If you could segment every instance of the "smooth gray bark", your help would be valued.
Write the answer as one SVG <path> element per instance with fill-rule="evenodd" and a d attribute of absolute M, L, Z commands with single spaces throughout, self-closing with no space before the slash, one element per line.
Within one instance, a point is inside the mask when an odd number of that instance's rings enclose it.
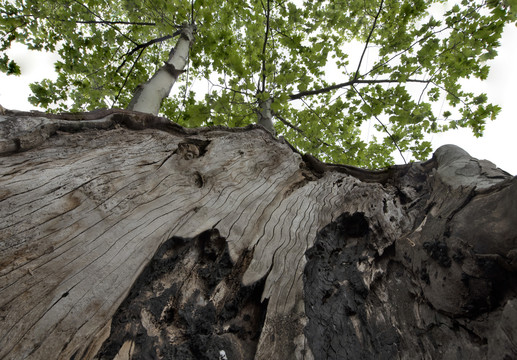
<path fill-rule="evenodd" d="M 0 123 L 0 359 L 154 358 L 173 359 L 256 359 L 501 358 L 517 356 L 517 308 L 515 275 L 517 268 L 517 180 L 487 161 L 475 159 L 456 146 L 442 146 L 428 162 L 397 166 L 381 171 L 368 171 L 348 166 L 323 164 L 309 155 L 304 157 L 260 127 L 185 129 L 162 118 L 129 111 L 112 110 L 81 114 L 48 115 L 7 111 Z"/>

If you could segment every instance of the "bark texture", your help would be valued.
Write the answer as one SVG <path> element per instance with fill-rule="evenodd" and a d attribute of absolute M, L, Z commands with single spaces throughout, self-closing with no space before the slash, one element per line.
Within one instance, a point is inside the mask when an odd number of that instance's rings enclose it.
<path fill-rule="evenodd" d="M 365 359 L 466 358 L 509 359 L 517 357 L 517 229 L 517 180 L 487 161 L 474 159 L 456 146 L 441 147 L 429 161 L 375 171 L 322 163 L 310 156 L 302 156 L 283 140 L 278 140 L 261 127 L 184 129 L 163 118 L 127 111 L 103 111 L 81 114 L 49 115 L 8 111 L 0 120 L 0 359 L 282 359 Z"/>
<path fill-rule="evenodd" d="M 271 109 L 271 105 L 274 99 L 270 98 L 263 101 L 259 101 L 259 107 L 257 113 L 257 124 L 261 125 L 274 135 L 275 135 L 275 130 L 273 122 L 273 118 Z"/>
<path fill-rule="evenodd" d="M 152 77 L 146 82 L 138 86 L 128 107 L 129 110 L 142 112 L 157 115 L 160 109 L 162 101 L 167 97 L 180 74 L 184 72 L 188 57 L 190 48 L 194 40 L 195 25 L 192 24 L 188 25 L 183 25 L 177 42 L 174 48 L 169 52 L 169 58 L 162 67 L 160 67 Z"/>

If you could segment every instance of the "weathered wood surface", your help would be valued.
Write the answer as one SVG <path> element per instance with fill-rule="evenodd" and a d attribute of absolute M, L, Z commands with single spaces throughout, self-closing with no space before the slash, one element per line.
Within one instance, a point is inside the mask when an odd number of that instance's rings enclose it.
<path fill-rule="evenodd" d="M 324 164 L 295 152 L 286 142 L 275 139 L 262 128 L 231 129 L 221 128 L 186 130 L 161 118 L 125 111 L 101 111 L 78 115 L 47 115 L 12 112 L 0 117 L 0 358 L 12 359 L 85 358 L 243 359 L 446 358 L 500 358 L 517 356 L 517 308 L 515 274 L 517 269 L 517 181 L 487 161 L 477 161 L 456 146 L 441 147 L 431 160 L 377 172 Z"/>

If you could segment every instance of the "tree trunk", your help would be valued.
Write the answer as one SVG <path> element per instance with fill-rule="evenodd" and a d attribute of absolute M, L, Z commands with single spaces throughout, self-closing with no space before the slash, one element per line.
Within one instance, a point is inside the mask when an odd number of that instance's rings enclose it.
<path fill-rule="evenodd" d="M 0 117 L 0 359 L 318 359 L 515 358 L 517 354 L 517 306 L 515 277 L 517 268 L 517 181 L 488 161 L 476 160 L 455 146 L 442 146 L 428 162 L 396 166 L 380 171 L 368 171 L 348 166 L 323 164 L 309 155 L 304 157 L 260 127 L 184 129 L 163 118 L 127 111 L 108 110 L 82 114 L 53 115 L 12 112 Z"/>
<path fill-rule="evenodd" d="M 275 130 L 272 117 L 271 105 L 273 101 L 272 97 L 265 100 L 259 100 L 259 106 L 257 112 L 257 124 L 261 125 L 272 134 L 275 135 Z"/>
<path fill-rule="evenodd" d="M 142 112 L 157 115 L 160 109 L 162 101 L 168 96 L 179 75 L 184 72 L 188 57 L 190 48 L 194 38 L 195 25 L 185 25 L 182 29 L 176 46 L 170 52 L 168 61 L 154 74 L 150 80 L 143 84 L 138 86 L 128 108 L 130 110 Z"/>

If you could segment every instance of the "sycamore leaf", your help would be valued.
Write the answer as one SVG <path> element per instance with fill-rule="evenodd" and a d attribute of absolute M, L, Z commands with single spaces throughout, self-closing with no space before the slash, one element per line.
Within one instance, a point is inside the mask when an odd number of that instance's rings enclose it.
<path fill-rule="evenodd" d="M 422 159 L 432 151 L 423 134 L 461 127 L 471 128 L 475 136 L 481 136 L 486 121 L 496 117 L 500 109 L 490 104 L 486 95 L 470 93 L 459 84 L 468 77 L 487 78 L 491 58 L 495 57 L 504 25 L 517 19 L 517 0 L 480 0 L 452 2 L 443 16 L 434 18 L 427 12 L 435 4 L 444 4 L 447 0 L 411 1 L 303 1 L 286 0 L 252 1 L 222 0 L 124 0 L 52 1 L 14 0 L 0 2 L 0 14 L 20 14 L 16 16 L 0 16 L 0 52 L 8 49 L 13 42 L 20 42 L 31 48 L 58 52 L 61 58 L 56 64 L 57 78 L 33 84 L 30 100 L 33 104 L 58 111 L 127 106 L 137 86 L 148 80 L 167 59 L 178 38 L 172 37 L 183 23 L 197 22 L 197 30 L 188 55 L 189 64 L 187 73 L 180 76 L 169 98 L 162 102 L 162 113 L 185 126 L 225 125 L 243 126 L 256 121 L 256 108 L 260 100 L 273 99 L 272 110 L 290 123 L 275 123 L 278 132 L 303 152 L 309 152 L 323 160 L 372 167 L 386 166 L 393 161 L 392 151 L 412 152 L 414 159 Z M 19 75 L 20 67 L 5 55 L 0 54 L 0 72 Z M 361 127 L 372 122 L 382 135 L 365 140 L 361 136 Z M 432 105 L 443 103 L 442 117 Z"/>

